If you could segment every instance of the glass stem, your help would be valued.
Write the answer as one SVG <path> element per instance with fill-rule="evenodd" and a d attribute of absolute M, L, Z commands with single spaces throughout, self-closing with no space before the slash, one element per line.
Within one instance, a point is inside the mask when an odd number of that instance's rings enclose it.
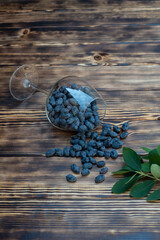
<path fill-rule="evenodd" d="M 49 93 L 49 91 L 43 89 L 38 87 L 33 84 L 28 80 L 26 79 L 24 83 L 24 87 L 30 87 L 39 92 L 41 92 L 45 94 L 46 95 L 50 94 Z"/>
<path fill-rule="evenodd" d="M 50 94 L 49 93 L 49 91 L 43 89 L 35 86 L 36 85 L 31 84 L 31 87 L 37 91 L 44 93 L 46 95 Z"/>

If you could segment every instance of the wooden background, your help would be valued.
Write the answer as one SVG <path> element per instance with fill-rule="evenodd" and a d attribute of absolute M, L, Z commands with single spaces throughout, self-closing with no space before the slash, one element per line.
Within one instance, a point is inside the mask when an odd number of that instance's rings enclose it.
<path fill-rule="evenodd" d="M 111 171 L 118 170 L 122 165 L 121 149 L 119 152 L 120 156 L 117 160 L 106 160 L 109 171 L 104 182 L 98 185 L 94 184 L 94 178 L 98 173 L 97 167 L 92 169 L 90 176 L 84 178 L 79 175 L 77 183 L 71 184 L 66 182 L 65 177 L 70 171 L 70 164 L 75 162 L 80 166 L 80 159 L 54 157 L 46 159 L 43 155 L 48 148 L 68 145 L 71 134 L 54 129 L 47 120 L 44 109 L 46 95 L 37 92 L 30 100 L 23 102 L 18 102 L 11 97 L 8 88 L 10 76 L 17 67 L 26 63 L 33 63 L 38 69 L 40 86 L 49 89 L 59 79 L 68 75 L 75 75 L 84 77 L 99 91 L 105 99 L 108 107 L 105 122 L 117 123 L 129 120 L 131 125 L 129 137 L 124 141 L 124 145 L 131 147 L 142 154 L 141 146 L 152 148 L 160 144 L 160 130 L 159 126 L 160 114 L 160 89 L 159 84 L 160 66 L 160 1 L 149 0 L 139 1 L 113 0 L 71 0 L 65 1 L 57 0 L 0 0 L 0 155 L 0 239 L 20 239 L 25 240 L 40 239 L 91 239 L 124 240 L 159 239 L 160 233 L 160 202 L 152 203 L 147 203 L 145 199 L 131 199 L 128 193 L 117 195 L 111 194 L 111 188 L 118 178 L 111 175 Z"/>

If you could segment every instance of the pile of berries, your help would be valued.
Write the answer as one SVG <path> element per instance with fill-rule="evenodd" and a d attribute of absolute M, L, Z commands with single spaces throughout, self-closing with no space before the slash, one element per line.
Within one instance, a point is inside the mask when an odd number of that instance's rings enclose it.
<path fill-rule="evenodd" d="M 95 182 L 99 183 L 105 180 L 104 174 L 109 170 L 105 165 L 105 161 L 96 161 L 95 157 L 103 157 L 106 159 L 110 158 L 115 159 L 118 157 L 117 149 L 122 147 L 122 140 L 128 136 L 128 132 L 129 126 L 128 121 L 124 123 L 120 129 L 118 126 L 113 126 L 110 124 L 103 124 L 101 134 L 93 130 L 100 124 L 100 120 L 97 103 L 88 87 L 76 86 L 78 84 L 74 83 L 68 87 L 64 85 L 57 89 L 53 91 L 51 95 L 48 99 L 47 108 L 47 113 L 50 120 L 55 126 L 60 128 L 69 130 L 76 131 L 76 134 L 72 136 L 70 141 L 71 147 L 66 146 L 62 149 L 58 148 L 54 149 L 54 148 L 49 149 L 46 153 L 46 157 L 58 156 L 61 157 L 80 157 L 82 165 L 81 175 L 86 176 L 90 174 L 91 169 L 95 164 L 98 168 L 102 168 L 99 171 L 99 175 L 95 178 Z M 70 168 L 73 173 L 78 174 L 80 173 L 80 168 L 76 164 L 72 164 Z M 70 182 L 74 182 L 78 179 L 74 175 L 68 174 L 65 179 Z"/>
<path fill-rule="evenodd" d="M 49 149 L 46 153 L 46 157 L 58 156 L 62 157 L 80 157 L 82 166 L 81 175 L 86 176 L 90 174 L 91 169 L 95 164 L 98 168 L 102 168 L 99 171 L 99 175 L 95 179 L 95 183 L 99 183 L 105 180 L 104 174 L 109 170 L 105 165 L 105 160 L 100 161 L 96 161 L 95 157 L 103 157 L 106 159 L 110 158 L 115 159 L 118 157 L 117 149 L 122 148 L 122 140 L 128 136 L 128 132 L 129 126 L 128 122 L 125 122 L 120 129 L 118 126 L 113 126 L 109 124 L 103 124 L 101 134 L 96 131 L 88 131 L 84 133 L 77 133 L 76 135 L 72 136 L 70 141 L 71 147 L 66 146 L 62 149 L 58 148 L 54 149 L 54 148 Z M 73 173 L 78 174 L 80 173 L 80 168 L 76 164 L 72 164 L 70 168 Z M 68 174 L 65 179 L 70 182 L 74 182 L 78 179 L 74 175 Z"/>

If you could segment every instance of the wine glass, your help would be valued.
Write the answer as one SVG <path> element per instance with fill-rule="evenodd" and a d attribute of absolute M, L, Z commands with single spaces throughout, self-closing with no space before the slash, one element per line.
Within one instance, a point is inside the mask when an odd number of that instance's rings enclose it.
<path fill-rule="evenodd" d="M 61 79 L 55 83 L 50 91 L 39 88 L 38 83 L 38 74 L 36 69 L 34 65 L 29 65 L 25 64 L 16 69 L 12 75 L 10 79 L 9 85 L 9 89 L 12 96 L 17 100 L 22 101 L 28 99 L 37 91 L 43 92 L 47 96 L 46 100 L 45 109 L 47 118 L 52 125 L 57 128 L 62 130 L 77 131 L 87 131 L 88 129 L 92 130 L 98 127 L 103 121 L 104 117 L 106 113 L 106 103 L 100 93 L 85 80 L 79 77 L 75 76 L 68 76 Z"/>

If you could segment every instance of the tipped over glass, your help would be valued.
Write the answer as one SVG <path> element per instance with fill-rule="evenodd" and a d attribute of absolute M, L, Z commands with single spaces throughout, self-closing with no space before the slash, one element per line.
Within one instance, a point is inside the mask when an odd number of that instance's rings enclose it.
<path fill-rule="evenodd" d="M 39 88 L 38 83 L 38 74 L 36 69 L 34 65 L 23 65 L 15 70 L 10 79 L 9 85 L 9 89 L 12 96 L 17 100 L 22 101 L 28 99 L 37 91 L 43 92 L 47 96 L 46 100 L 45 109 L 47 118 L 52 125 L 57 128 L 62 130 L 84 132 L 95 129 L 102 123 L 106 113 L 106 102 L 97 90 L 93 87 L 84 79 L 76 76 L 69 76 L 65 77 L 54 83 L 52 89 L 49 91 Z"/>

